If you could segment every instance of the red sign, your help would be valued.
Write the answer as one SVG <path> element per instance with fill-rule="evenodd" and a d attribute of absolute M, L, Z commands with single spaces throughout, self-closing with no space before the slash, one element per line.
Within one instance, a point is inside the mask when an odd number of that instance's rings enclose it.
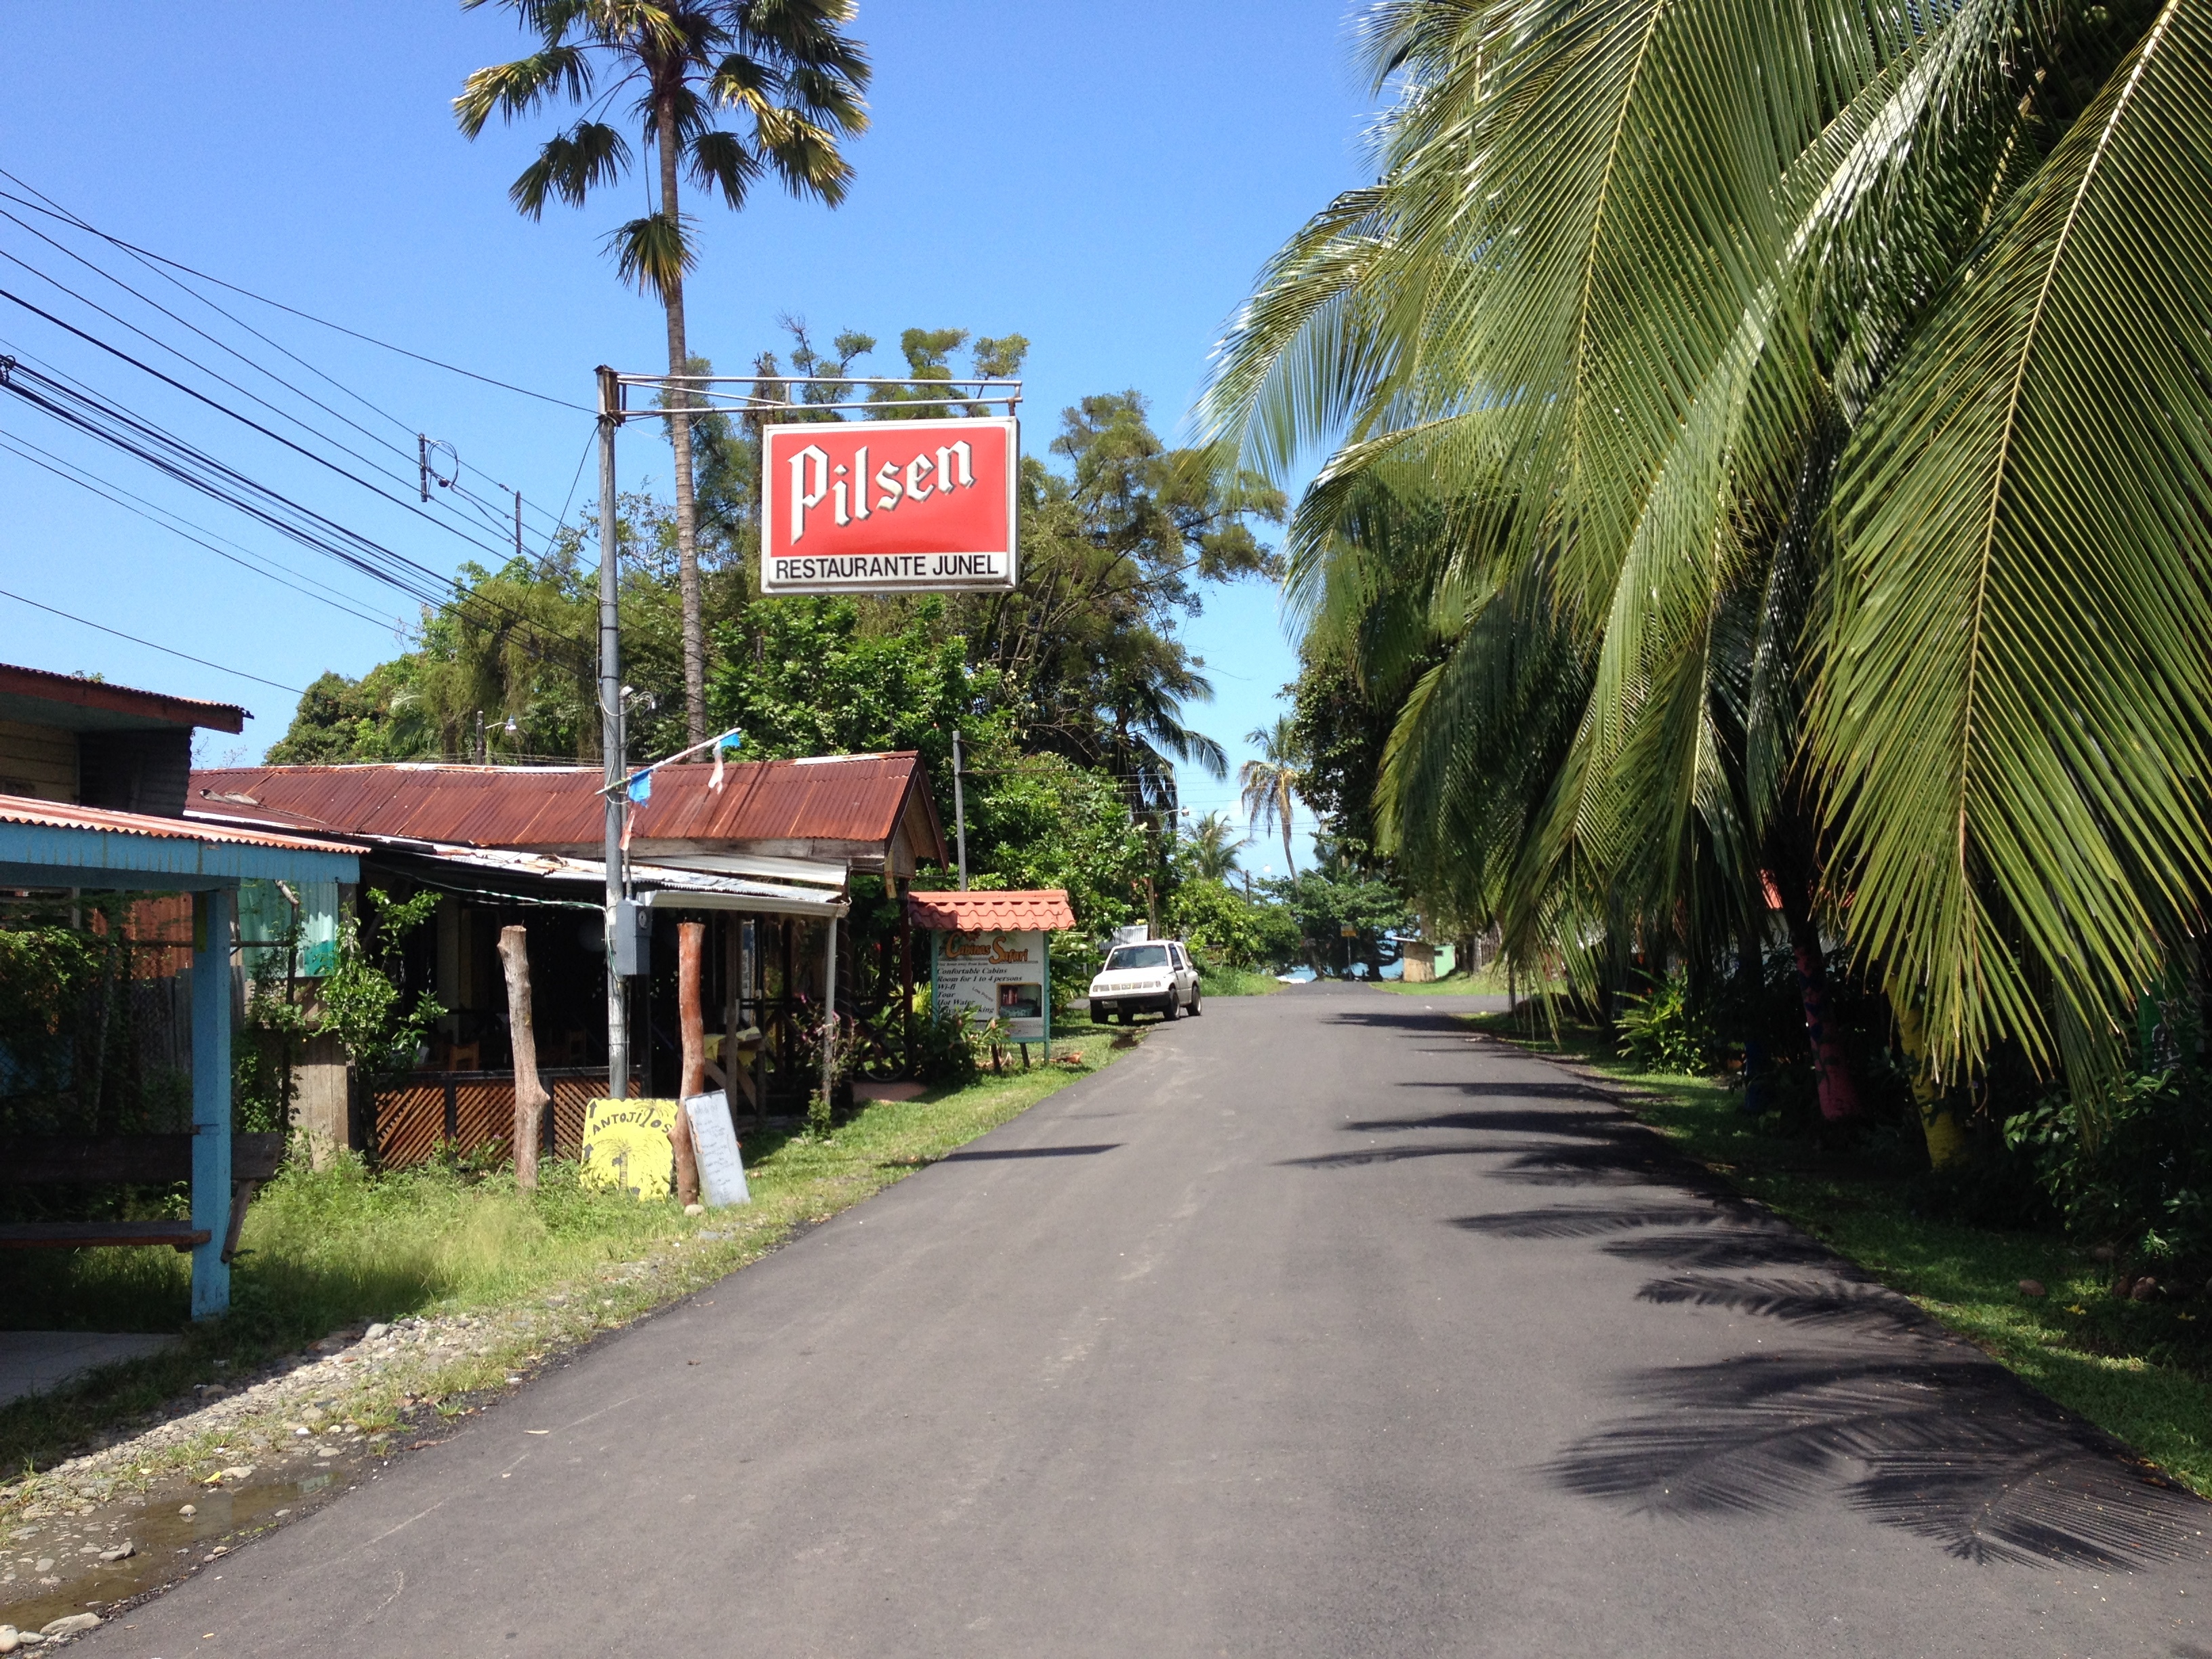
<path fill-rule="evenodd" d="M 767 593 L 1003 589 L 1015 586 L 1015 489 L 1018 458 L 1018 423 L 1010 417 L 804 423 L 767 426 L 763 430 L 763 587 Z"/>

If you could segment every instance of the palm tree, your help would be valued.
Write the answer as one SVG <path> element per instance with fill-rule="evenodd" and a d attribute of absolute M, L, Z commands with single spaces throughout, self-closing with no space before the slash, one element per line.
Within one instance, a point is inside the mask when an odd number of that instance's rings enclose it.
<path fill-rule="evenodd" d="M 1319 634 L 1401 701 L 1378 805 L 1402 872 L 1486 901 L 1521 957 L 1619 952 L 1638 939 L 1717 954 L 1764 928 L 1769 879 L 1812 966 L 1824 931 L 1842 936 L 1925 1031 L 1929 1067 L 1955 1077 L 2008 1037 L 2090 1084 L 2113 1064 L 2127 1005 L 2173 960 L 2190 956 L 2212 891 L 2212 0 L 2071 9 L 2015 0 L 1632 0 L 1596 15 L 1468 0 L 1383 0 L 1364 21 L 1376 82 L 1401 88 L 1383 125 L 1382 179 L 1338 198 L 1282 249 L 1222 344 L 1205 410 L 1214 436 L 1279 478 L 1316 445 L 1331 450 L 1289 533 L 1291 592 Z M 1848 1109 L 1847 1083 L 1823 1066 L 1824 1107 Z"/>
<path fill-rule="evenodd" d="M 1249 837 L 1237 837 L 1233 820 L 1219 811 L 1209 811 L 1195 821 L 1184 841 L 1192 872 L 1200 880 L 1225 883 L 1237 867 L 1238 850 L 1250 842 Z"/>
<path fill-rule="evenodd" d="M 1242 800 L 1255 835 L 1265 833 L 1271 826 L 1279 825 L 1288 874 L 1297 874 L 1291 848 L 1295 800 L 1304 783 L 1304 749 L 1289 717 L 1279 715 L 1272 728 L 1256 728 L 1246 734 L 1246 741 L 1260 748 L 1260 757 L 1243 763 L 1237 776 Z"/>
<path fill-rule="evenodd" d="M 692 181 L 741 210 L 754 183 L 771 173 L 793 196 L 839 205 L 853 175 L 838 142 L 865 131 L 869 63 L 863 46 L 840 29 L 854 15 L 854 0 L 503 0 L 538 46 L 529 56 L 471 73 L 453 105 L 462 132 L 473 140 L 495 111 L 511 121 L 558 99 L 584 106 L 579 120 L 549 141 L 509 189 L 518 210 L 536 220 L 551 197 L 580 207 L 594 187 L 619 181 L 633 160 L 629 140 L 601 115 L 625 88 L 636 88 L 629 112 L 658 164 L 657 210 L 620 227 L 608 239 L 622 277 L 659 299 L 665 309 L 670 376 L 689 371 L 683 282 L 697 258 L 690 221 L 680 210 L 679 180 L 687 163 Z M 690 420 L 672 420 L 688 730 L 694 743 L 705 737 L 704 635 L 698 564 Z M 665 402 L 679 410 L 690 406 L 686 392 L 672 380 Z M 712 125 L 725 112 L 734 115 L 738 131 Z M 596 77 L 604 64 L 615 77 L 603 88 Z"/>

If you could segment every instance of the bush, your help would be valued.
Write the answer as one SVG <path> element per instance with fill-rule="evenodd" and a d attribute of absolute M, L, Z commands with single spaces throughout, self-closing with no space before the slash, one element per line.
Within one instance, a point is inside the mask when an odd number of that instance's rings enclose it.
<path fill-rule="evenodd" d="M 2145 1261 L 2201 1262 L 2212 1255 L 2212 1079 L 2195 1066 L 2174 1066 L 2153 1073 L 2131 1073 L 2121 1081 L 2093 1139 L 2081 1133 L 2072 1104 L 2063 1091 L 2053 1091 L 2004 1124 L 2005 1139 L 2011 1151 L 2025 1157 L 2069 1233 L 2085 1241 L 2111 1243 Z"/>
<path fill-rule="evenodd" d="M 1620 1053 L 1647 1070 L 1700 1075 L 1711 1073 L 1726 1062 L 1727 1048 L 1712 1011 L 1692 994 L 1686 975 L 1677 972 L 1642 995 L 1625 998 L 1618 1020 Z"/>
<path fill-rule="evenodd" d="M 915 1019 L 915 1073 L 921 1080 L 939 1086 L 961 1087 L 975 1081 L 981 1076 L 971 1010 L 963 1005 L 945 1011 L 931 1008 Z"/>

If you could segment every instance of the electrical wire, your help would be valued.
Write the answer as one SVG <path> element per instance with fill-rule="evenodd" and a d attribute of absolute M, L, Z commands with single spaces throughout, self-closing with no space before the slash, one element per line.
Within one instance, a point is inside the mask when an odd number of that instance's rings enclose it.
<path fill-rule="evenodd" d="M 13 303 L 234 421 L 485 552 L 497 556 L 506 550 L 483 543 L 458 526 L 423 511 L 416 503 L 392 495 L 336 463 L 273 430 L 216 399 L 160 371 L 118 347 L 69 323 L 4 288 L 0 288 L 0 298 Z"/>
<path fill-rule="evenodd" d="M 10 213 L 0 209 L 1 216 L 177 324 L 365 437 L 404 459 L 412 459 L 409 450 L 373 432 L 211 333 L 197 326 L 109 271 Z M 405 435 L 417 429 L 141 256 L 119 243 L 136 261 L 190 298 L 242 330 L 388 422 Z M 307 431 L 334 442 L 311 425 L 248 392 L 153 336 L 92 302 L 35 266 L 10 254 L 4 256 L 61 290 L 184 361 L 208 374 Z M 58 218 L 105 240 L 114 241 L 50 198 L 33 190 L 56 210 L 45 216 Z M 549 516 L 544 508 L 487 473 L 486 480 L 507 495 L 519 497 L 541 520 Z M 485 505 L 457 483 L 446 486 L 470 500 L 480 516 L 490 519 Z M 0 198 L 40 212 L 46 211 L 1 191 Z M 375 465 L 340 443 L 337 447 L 369 465 Z M 387 471 L 386 475 L 404 484 L 406 479 Z"/>
<path fill-rule="evenodd" d="M 580 640 L 549 629 L 535 619 L 480 594 L 249 477 L 172 434 L 109 403 L 88 389 L 40 373 L 15 359 L 0 359 L 0 387 L 64 422 L 248 515 L 299 544 L 434 607 L 478 605 L 553 646 L 553 653 L 583 663 L 587 654 Z"/>
<path fill-rule="evenodd" d="M 232 541 L 228 550 L 204 537 L 228 541 L 212 532 L 69 461 L 4 428 L 0 428 L 0 448 L 16 456 L 227 560 L 321 603 L 380 628 L 404 629 L 404 621 L 358 610 L 330 590 L 286 580 L 286 574 L 301 574 Z"/>
<path fill-rule="evenodd" d="M 186 653 L 84 618 L 0 587 L 0 596 L 125 641 L 174 657 L 238 678 L 296 695 L 304 695 L 303 689 L 279 683 Z"/>
<path fill-rule="evenodd" d="M 61 221 L 137 257 L 153 261 L 268 307 L 441 370 L 528 398 L 586 414 L 597 415 L 593 408 L 484 375 L 387 342 L 259 294 L 106 233 L 57 205 L 45 206 L 0 191 L 0 198 Z M 34 186 L 3 167 L 0 175 L 51 204 Z"/>

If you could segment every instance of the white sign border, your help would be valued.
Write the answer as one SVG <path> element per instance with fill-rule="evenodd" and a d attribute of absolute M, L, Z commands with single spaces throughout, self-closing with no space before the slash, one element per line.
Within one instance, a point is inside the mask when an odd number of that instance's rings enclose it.
<path fill-rule="evenodd" d="M 963 592 L 1006 592 L 1019 586 L 1018 484 L 1021 455 L 1018 416 L 853 422 L 789 422 L 763 424 L 761 522 L 765 528 L 761 548 L 761 596 L 917 593 Z M 779 499 L 775 481 L 776 468 L 769 462 L 773 446 L 769 434 L 784 432 L 805 432 L 832 424 L 897 429 L 902 432 L 1002 427 L 1007 430 L 1006 517 L 1009 546 L 1006 549 L 944 550 L 942 557 L 997 556 L 1003 551 L 1008 570 L 1005 580 L 957 580 L 845 583 L 772 581 L 769 575 L 775 554 L 770 547 Z"/>

